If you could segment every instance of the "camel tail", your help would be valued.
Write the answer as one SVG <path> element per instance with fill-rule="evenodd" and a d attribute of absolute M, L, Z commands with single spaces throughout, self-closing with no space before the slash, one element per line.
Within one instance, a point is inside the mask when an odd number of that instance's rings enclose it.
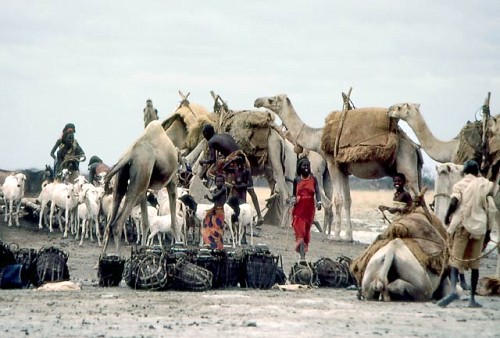
<path fill-rule="evenodd" d="M 127 165 L 131 164 L 130 152 L 127 152 L 111 169 L 106 175 L 105 178 L 105 190 L 107 190 L 109 183 L 113 177 L 115 175 L 122 169 Z"/>

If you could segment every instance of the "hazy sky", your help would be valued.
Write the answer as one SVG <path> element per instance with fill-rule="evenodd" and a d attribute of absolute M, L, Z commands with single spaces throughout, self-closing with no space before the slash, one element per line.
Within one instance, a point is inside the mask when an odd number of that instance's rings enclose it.
<path fill-rule="evenodd" d="M 351 98 L 357 107 L 386 107 L 398 102 L 418 102 L 428 125 L 437 137 L 446 140 L 454 138 L 466 121 L 481 117 L 478 110 L 490 90 L 492 114 L 497 114 L 500 95 L 500 1 L 394 1 L 334 1 L 330 0 L 242 1 L 237 0 L 217 1 L 0 1 L 0 99 L 1 123 L 0 169 L 40 168 L 53 163 L 49 153 L 66 122 L 76 123 L 76 138 L 88 156 L 97 155 L 111 166 L 143 130 L 142 111 L 148 98 L 152 99 L 162 121 L 172 113 L 180 101 L 178 91 L 191 92 L 190 100 L 212 110 L 211 89 L 221 95 L 233 110 L 251 109 L 257 97 L 286 93 L 305 122 L 314 127 L 321 127 L 328 112 L 342 108 L 341 92 L 353 87 Z M 434 163 L 426 156 L 426 167 L 433 167 Z M 86 171 L 88 160 L 80 167 Z"/>

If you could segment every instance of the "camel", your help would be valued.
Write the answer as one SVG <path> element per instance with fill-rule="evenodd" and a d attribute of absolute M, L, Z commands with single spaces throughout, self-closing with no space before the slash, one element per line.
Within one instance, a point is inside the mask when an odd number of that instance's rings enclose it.
<path fill-rule="evenodd" d="M 445 217 L 451 198 L 451 194 L 453 185 L 460 180 L 463 176 L 462 169 L 463 171 L 463 165 L 460 165 L 449 162 L 445 163 L 439 164 L 436 167 L 437 174 L 435 184 L 434 207 L 434 212 L 439 219 L 444 222 Z"/>
<path fill-rule="evenodd" d="M 340 239 L 342 220 L 341 210 L 343 206 L 346 213 L 346 234 L 345 238 L 348 242 L 353 240 L 351 218 L 350 213 L 351 201 L 348 177 L 350 175 L 365 179 L 375 179 L 387 176 L 391 176 L 397 172 L 405 173 L 409 188 L 416 193 L 420 190 L 422 159 L 419 148 L 408 138 L 400 128 L 397 129 L 397 143 L 391 155 L 392 161 L 379 159 L 376 154 L 371 158 L 361 161 L 351 161 L 339 162 L 331 152 L 326 152 L 322 142 L 324 135 L 324 128 L 313 128 L 305 124 L 299 117 L 292 105 L 290 99 L 285 94 L 255 99 L 254 107 L 265 107 L 276 113 L 280 118 L 298 144 L 304 148 L 314 151 L 320 154 L 326 159 L 333 187 L 333 203 L 335 207 L 335 226 L 333 238 Z M 379 114 L 386 114 L 387 108 L 372 108 Z M 368 109 L 356 109 L 348 112 L 364 114 Z M 356 130 L 364 127 L 360 126 Z"/>
<path fill-rule="evenodd" d="M 458 164 L 458 154 L 459 152 L 460 140 L 458 136 L 448 141 L 443 141 L 436 138 L 428 127 L 421 114 L 419 109 L 420 105 L 413 103 L 402 103 L 400 104 L 396 104 L 389 107 L 388 116 L 394 118 L 407 122 L 410 127 L 414 132 L 425 152 L 435 161 L 441 163 L 450 162 Z"/>
<path fill-rule="evenodd" d="M 113 188 L 113 202 L 110 219 L 106 226 L 103 249 L 103 253 L 106 252 L 110 229 L 114 229 L 113 232 L 117 254 L 119 254 L 121 237 L 125 221 L 135 205 L 140 204 L 141 209 L 143 230 L 149 229 L 149 222 L 147 215 L 146 193 L 148 189 L 158 190 L 166 186 L 169 196 L 170 210 L 176 210 L 176 179 L 178 153 L 173 143 L 168 137 L 159 121 L 150 121 L 143 133 L 125 153 L 105 177 L 105 184 L 108 188 L 111 179 L 116 175 Z M 176 241 L 180 241 L 180 233 L 177 228 L 175 213 L 171 213 L 171 220 L 173 237 Z M 142 245 L 145 245 L 146 236 L 142 237 Z M 125 196 L 123 207 L 119 206 Z"/>
<path fill-rule="evenodd" d="M 429 301 L 433 299 L 438 299 L 447 292 L 450 285 L 447 275 L 447 247 L 446 234 L 441 221 L 434 215 L 430 214 L 425 206 L 417 208 L 410 213 L 400 216 L 359 256 L 352 261 L 350 268 L 359 285 L 360 296 L 367 300 L 374 300 L 393 301 L 397 300 L 412 301 Z"/>

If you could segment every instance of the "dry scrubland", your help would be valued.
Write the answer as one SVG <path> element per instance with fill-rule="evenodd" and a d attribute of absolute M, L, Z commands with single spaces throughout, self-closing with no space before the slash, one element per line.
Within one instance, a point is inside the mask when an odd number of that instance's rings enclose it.
<path fill-rule="evenodd" d="M 23 222 L 21 227 L 7 227 L 1 219 L 0 224 L 0 237 L 3 241 L 37 249 L 49 245 L 57 246 L 69 253 L 69 266 L 72 281 L 80 283 L 83 290 L 76 292 L 41 292 L 34 290 L 0 290 L 0 336 L 5 337 L 199 337 L 292 337 L 380 336 L 457 337 L 477 336 L 488 337 L 500 336 L 500 299 L 492 297 L 477 297 L 484 307 L 480 309 L 466 309 L 466 294 L 462 292 L 462 299 L 443 309 L 432 303 L 399 303 L 365 302 L 357 300 L 355 290 L 318 288 L 293 292 L 245 289 L 211 290 L 203 293 L 170 291 L 160 292 L 138 291 L 122 286 L 115 288 L 98 288 L 97 272 L 93 269 L 101 250 L 95 243 L 86 242 L 82 249 L 74 239 L 62 239 L 60 232 L 50 233 L 45 229 L 39 230 L 35 224 Z M 352 217 L 355 229 L 354 238 L 375 236 L 385 226 L 376 207 L 380 204 L 389 204 L 392 198 L 392 191 L 353 191 Z M 264 225 L 261 235 L 255 242 L 265 243 L 277 254 L 282 255 L 286 274 L 298 258 L 293 249 L 293 235 L 291 229 Z M 308 259 L 313 262 L 322 257 L 335 258 L 342 254 L 352 258 L 361 253 L 367 245 L 359 242 L 351 243 L 335 242 L 314 231 Z M 496 256 L 483 260 L 480 275 L 492 275 L 496 264 Z M 267 189 L 259 189 L 259 194 L 263 200 L 268 196 Z M 431 201 L 431 194 L 427 193 L 427 200 Z M 322 213 L 318 213 L 318 219 L 322 220 Z"/>

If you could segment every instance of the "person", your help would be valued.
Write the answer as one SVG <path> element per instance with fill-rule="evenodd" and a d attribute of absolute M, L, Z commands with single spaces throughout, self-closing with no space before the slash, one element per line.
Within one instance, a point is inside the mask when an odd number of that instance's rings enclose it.
<path fill-rule="evenodd" d="M 214 127 L 210 124 L 205 124 L 202 129 L 202 134 L 207 141 L 208 149 L 208 156 L 205 160 L 200 160 L 198 164 L 205 166 L 211 166 L 207 171 L 207 176 L 210 178 L 218 174 L 224 174 L 223 168 L 228 159 L 236 158 L 240 154 L 244 154 L 232 136 L 226 133 L 216 133 Z M 257 226 L 262 225 L 263 220 L 259 205 L 258 199 L 254 189 L 246 189 L 250 195 L 258 217 Z M 221 157 L 218 159 L 218 154 Z"/>
<path fill-rule="evenodd" d="M 402 214 L 409 212 L 412 206 L 413 201 L 410 193 L 405 190 L 406 180 L 406 176 L 402 173 L 396 173 L 393 178 L 393 184 L 395 191 L 393 198 L 393 202 L 394 206 L 390 207 L 382 205 L 378 206 L 379 210 L 384 211 L 386 210 L 393 214 L 397 213 Z"/>
<path fill-rule="evenodd" d="M 480 257 L 486 232 L 489 228 L 488 219 L 492 220 L 496 218 L 498 212 L 495 207 L 491 196 L 494 184 L 483 177 L 478 177 L 480 167 L 476 161 L 469 160 L 464 163 L 463 173 L 464 177 L 453 186 L 450 204 L 446 212 L 445 223 L 448 227 L 447 232 L 452 243 L 449 264 L 451 268 L 450 273 L 451 289 L 450 293 L 437 302 L 439 306 L 445 307 L 455 300 L 459 299 L 456 287 L 458 276 L 460 269 L 471 269 L 470 296 L 468 307 L 476 308 L 482 306 L 474 300 L 479 278 L 479 271 Z"/>
<path fill-rule="evenodd" d="M 99 157 L 94 155 L 90 158 L 88 168 L 89 172 L 88 181 L 96 186 L 102 183 L 103 182 L 99 182 L 99 174 L 104 173 L 106 173 L 110 171 L 110 167 L 103 163 L 103 162 Z"/>
<path fill-rule="evenodd" d="M 63 144 L 63 139 L 66 135 L 67 133 L 71 133 L 71 132 L 75 133 L 76 131 L 75 125 L 73 123 L 69 123 L 64 126 L 61 136 L 56 140 L 56 141 L 50 153 L 50 155 L 55 161 L 56 159 L 56 151 L 63 147 L 62 142 Z"/>
<path fill-rule="evenodd" d="M 56 175 L 64 168 L 67 168 L 71 171 L 79 171 L 79 162 L 85 161 L 85 154 L 83 150 L 78 143 L 74 137 L 75 130 L 73 124 L 72 128 L 69 123 L 63 131 L 63 134 L 61 138 L 61 142 L 58 148 L 56 162 L 54 167 L 54 171 Z M 51 151 L 51 155 L 54 159 L 53 153 Z"/>
<path fill-rule="evenodd" d="M 233 184 L 230 192 L 230 196 L 234 196 L 238 198 L 239 204 L 246 203 L 247 190 L 253 189 L 253 181 L 251 171 L 247 168 L 246 163 L 246 156 L 242 153 L 227 162 L 223 167 L 223 171 L 233 176 L 232 177 Z M 235 168 L 233 164 L 237 164 Z"/>
<path fill-rule="evenodd" d="M 223 249 L 224 247 L 223 241 L 224 221 L 224 205 L 227 199 L 227 189 L 225 185 L 225 177 L 222 175 L 217 175 L 215 179 L 215 188 L 212 190 L 210 195 L 206 193 L 205 198 L 214 203 L 214 207 L 208 210 L 204 219 L 202 229 L 202 234 L 204 245 L 208 246 L 211 249 Z"/>
<path fill-rule="evenodd" d="M 144 126 L 144 128 L 146 128 L 148 124 L 152 121 L 160 119 L 159 118 L 157 109 L 153 107 L 152 99 L 148 99 L 146 102 L 146 106 L 143 110 Z"/>
<path fill-rule="evenodd" d="M 317 181 L 311 172 L 309 160 L 304 157 L 298 161 L 297 168 L 297 176 L 294 180 L 293 185 L 293 192 L 292 203 L 293 207 L 292 214 L 292 226 L 294 230 L 296 244 L 295 251 L 299 253 L 301 261 L 305 261 L 305 256 L 308 250 L 310 239 L 310 231 L 315 215 L 315 203 L 317 210 L 321 210 L 321 199 Z"/>
<path fill-rule="evenodd" d="M 215 164 L 215 168 L 209 171 L 209 175 L 222 174 L 222 168 L 225 163 L 225 159 L 240 149 L 240 148 L 232 136 L 226 133 L 216 133 L 214 127 L 210 124 L 205 124 L 202 129 L 202 133 L 204 137 L 207 141 L 208 149 L 208 157 L 204 160 L 199 161 L 200 165 L 210 165 Z M 221 161 L 218 161 L 218 156 L 222 157 Z"/>

